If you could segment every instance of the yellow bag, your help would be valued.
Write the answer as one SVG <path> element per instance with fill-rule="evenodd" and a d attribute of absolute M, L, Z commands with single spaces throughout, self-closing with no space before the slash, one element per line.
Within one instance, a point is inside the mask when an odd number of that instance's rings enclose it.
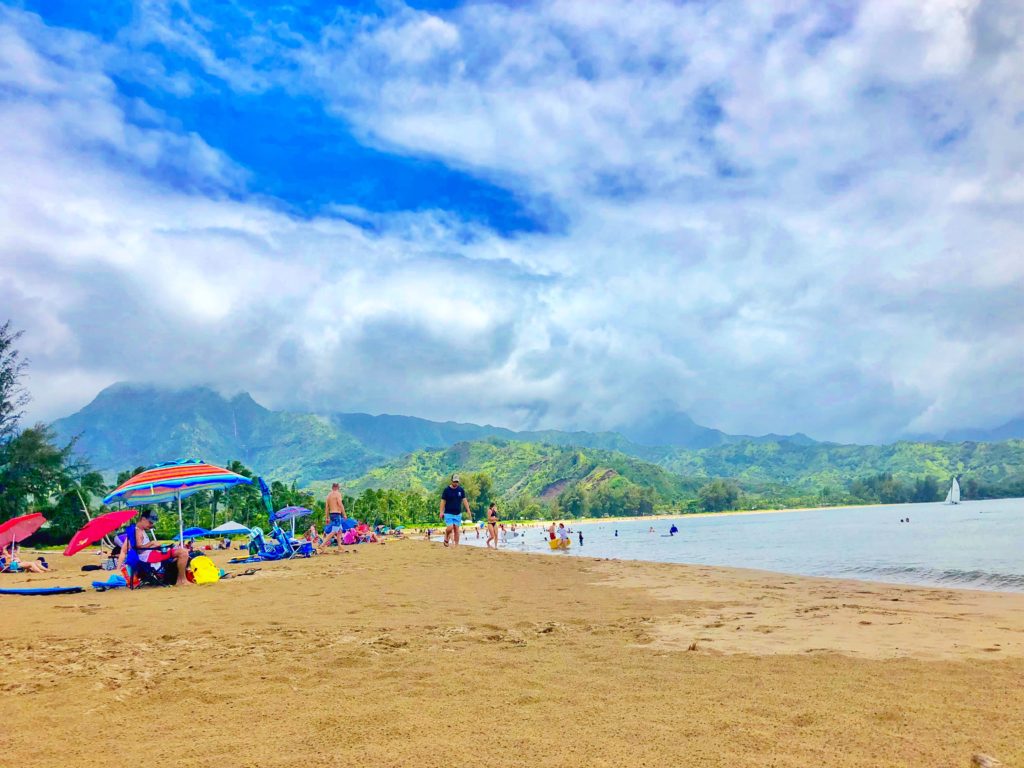
<path fill-rule="evenodd" d="M 220 570 L 210 558 L 206 556 L 199 556 L 192 559 L 189 564 L 189 568 L 196 584 L 201 584 L 212 583 L 220 580 L 221 576 Z"/>

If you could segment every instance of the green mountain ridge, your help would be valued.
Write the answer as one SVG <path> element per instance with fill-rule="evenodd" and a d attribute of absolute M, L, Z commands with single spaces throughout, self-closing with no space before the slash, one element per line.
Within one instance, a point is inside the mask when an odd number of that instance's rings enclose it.
<path fill-rule="evenodd" d="M 374 468 L 358 479 L 346 484 L 346 492 L 356 495 L 367 488 L 409 490 L 431 493 L 443 485 L 452 473 L 483 473 L 491 477 L 496 495 L 506 497 L 524 496 L 548 501 L 557 497 L 564 488 L 579 483 L 591 488 L 607 484 L 614 486 L 628 483 L 652 490 L 664 503 L 690 497 L 699 488 L 699 483 L 674 474 L 654 464 L 615 451 L 489 438 L 481 441 L 459 443 L 444 450 L 419 450 Z M 323 490 L 327 484 L 313 484 L 314 489 Z"/>
<path fill-rule="evenodd" d="M 1003 483 L 1024 477 L 1024 440 L 1011 440 L 1001 443 L 930 443 L 902 442 L 880 446 L 843 445 L 831 443 L 800 445 L 787 442 L 734 444 L 693 451 L 672 450 L 657 461 L 659 465 L 676 474 L 700 478 L 731 478 L 748 485 L 782 484 L 804 493 L 827 487 L 840 487 L 854 480 L 885 473 L 907 480 L 921 476 L 929 476 L 948 483 L 953 476 L 966 475 L 984 483 Z"/>
<path fill-rule="evenodd" d="M 634 444 L 618 433 L 549 430 L 517 432 L 501 427 L 453 422 L 435 422 L 415 417 L 353 413 L 318 414 L 268 410 L 243 393 L 227 399 L 205 386 L 174 390 L 154 386 L 119 383 L 107 388 L 79 412 L 52 423 L 59 440 L 79 439 L 75 450 L 108 477 L 127 467 L 141 466 L 188 457 L 197 457 L 216 462 L 237 459 L 262 474 L 303 484 L 318 480 L 354 478 L 389 459 L 424 448 L 444 448 L 457 443 L 491 438 L 617 450 L 649 461 L 662 456 L 665 450 Z"/>
<path fill-rule="evenodd" d="M 175 391 L 122 383 L 104 390 L 85 409 L 52 425 L 61 440 L 79 439 L 75 450 L 109 478 L 122 469 L 188 457 L 224 463 L 236 459 L 267 478 L 321 490 L 329 481 L 342 481 L 349 492 L 378 488 L 433 494 L 444 477 L 454 471 L 487 473 L 498 496 L 551 501 L 576 488 L 580 493 L 647 489 L 653 502 L 671 504 L 694 499 L 698 488 L 719 477 L 735 483 L 750 505 L 821 504 L 877 500 L 926 500 L 958 474 L 976 495 L 1024 493 L 1024 442 L 982 443 L 898 443 L 880 446 L 845 445 L 767 436 L 743 441 L 729 440 L 698 449 L 638 445 L 617 433 L 543 431 L 521 432 L 485 425 L 431 421 L 414 417 L 341 413 L 324 415 L 270 411 L 244 393 L 228 399 L 204 387 Z M 691 422 L 679 418 L 676 425 L 687 430 Z"/>

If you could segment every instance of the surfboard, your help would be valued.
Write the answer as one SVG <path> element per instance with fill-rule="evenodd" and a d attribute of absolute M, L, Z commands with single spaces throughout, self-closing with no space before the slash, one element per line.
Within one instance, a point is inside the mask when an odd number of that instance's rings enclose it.
<path fill-rule="evenodd" d="M 80 593 L 84 591 L 84 587 L 48 587 L 46 588 L 0 588 L 0 594 L 21 595 L 45 595 L 68 594 Z"/>

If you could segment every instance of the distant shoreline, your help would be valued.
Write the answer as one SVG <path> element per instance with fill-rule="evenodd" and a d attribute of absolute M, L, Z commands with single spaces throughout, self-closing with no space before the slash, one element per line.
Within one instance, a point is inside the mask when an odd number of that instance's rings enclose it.
<path fill-rule="evenodd" d="M 868 509 L 893 506 L 908 507 L 916 507 L 934 504 L 939 504 L 943 502 L 907 502 L 892 504 L 859 504 L 756 510 L 733 510 L 714 512 L 690 512 L 662 513 L 651 515 L 642 515 L 577 518 L 565 517 L 546 520 L 532 519 L 513 520 L 504 518 L 501 523 L 531 526 L 544 526 L 554 522 L 570 522 L 574 524 L 590 524 L 608 522 L 630 522 L 731 516 L 781 514 L 799 512 L 853 509 Z M 438 520 L 438 524 L 421 524 L 404 526 L 406 531 L 422 531 L 428 528 L 436 529 L 445 527 Z M 472 526 L 484 521 L 474 518 Z M 468 527 L 471 523 L 464 523 L 462 527 Z M 960 504 L 971 503 L 967 501 Z"/>

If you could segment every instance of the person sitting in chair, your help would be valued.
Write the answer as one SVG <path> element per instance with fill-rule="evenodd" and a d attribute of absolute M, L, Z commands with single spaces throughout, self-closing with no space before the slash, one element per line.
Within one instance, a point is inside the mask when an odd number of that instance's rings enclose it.
<path fill-rule="evenodd" d="M 187 584 L 189 553 L 186 548 L 160 544 L 149 539 L 148 532 L 153 529 L 158 519 L 158 514 L 154 509 L 142 512 L 137 522 L 127 528 L 125 541 L 118 563 L 118 569 L 127 562 L 131 568 L 138 562 L 146 563 L 155 570 L 159 568 L 163 575 L 163 581 L 168 584 L 173 580 L 176 586 Z"/>

